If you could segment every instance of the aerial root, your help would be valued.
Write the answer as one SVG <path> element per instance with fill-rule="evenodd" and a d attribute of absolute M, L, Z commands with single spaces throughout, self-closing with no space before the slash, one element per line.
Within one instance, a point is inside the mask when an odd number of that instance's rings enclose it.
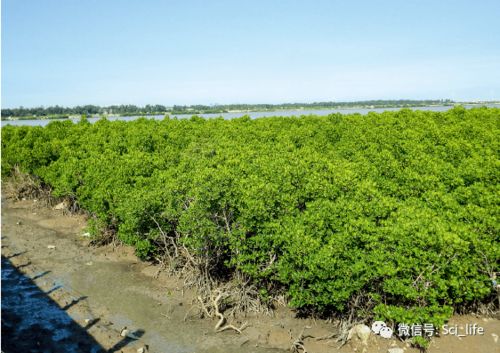
<path fill-rule="evenodd" d="M 317 337 L 314 339 L 317 341 L 327 340 L 330 340 L 334 338 L 339 335 L 336 333 L 331 333 L 323 336 Z"/>
<path fill-rule="evenodd" d="M 302 330 L 301 332 L 293 342 L 290 349 L 292 352 L 297 353 L 301 352 L 303 353 L 307 353 L 307 349 L 305 348 L 304 341 L 306 338 L 313 337 L 309 335 L 304 335 L 305 330 L 312 328 L 309 326 L 305 326 Z"/>
<path fill-rule="evenodd" d="M 213 304 L 215 311 L 215 315 L 220 318 L 219 319 L 219 320 L 215 326 L 215 332 L 221 332 L 230 329 L 234 330 L 240 334 L 241 334 L 242 330 L 248 326 L 247 322 L 243 323 L 239 328 L 231 324 L 226 324 L 228 325 L 222 326 L 226 323 L 226 319 L 222 313 L 220 313 L 219 308 L 219 302 L 222 298 L 224 294 L 223 293 L 219 293 L 219 295 L 213 300 Z"/>
<path fill-rule="evenodd" d="M 336 332 L 333 332 L 319 337 L 313 338 L 317 341 L 321 341 L 326 340 L 335 343 L 340 343 L 339 348 L 345 345 L 351 337 L 352 333 L 352 329 L 359 321 L 354 321 L 350 318 L 346 320 L 339 320 L 334 324 L 337 328 Z"/>
<path fill-rule="evenodd" d="M 233 330 L 240 334 L 248 326 L 247 322 L 243 323 L 240 327 L 238 327 L 230 323 L 226 324 L 227 320 L 225 316 L 220 312 L 221 308 L 221 301 L 231 295 L 229 293 L 216 290 L 216 296 L 211 295 L 209 304 L 205 303 L 201 296 L 198 296 L 197 298 L 200 305 L 200 308 L 204 315 L 211 318 L 217 317 L 218 321 L 214 327 L 214 332 L 220 332 L 228 330 Z"/>
<path fill-rule="evenodd" d="M 196 305 L 187 311 L 184 318 L 186 322 L 196 308 L 202 317 L 214 318 L 218 320 L 214 328 L 215 332 L 230 330 L 240 333 L 248 326 L 246 322 L 239 326 L 233 324 L 230 320 L 235 318 L 239 314 L 247 315 L 249 313 L 264 313 L 272 316 L 272 308 L 269 304 L 262 301 L 258 290 L 255 285 L 251 284 L 251 280 L 240 273 L 236 272 L 228 282 L 222 282 L 214 278 L 211 274 L 211 266 L 210 259 L 202 256 L 196 256 L 183 244 L 179 240 L 181 236 L 175 229 L 168 232 L 162 228 L 161 221 L 151 215 L 151 219 L 160 233 L 155 245 L 164 250 L 154 258 L 159 266 L 156 277 L 165 270 L 182 278 L 184 287 L 197 289 L 198 295 L 195 300 Z M 283 296 L 272 299 L 279 305 L 284 305 L 285 300 Z M 275 258 L 271 257 L 270 263 L 274 262 Z"/>

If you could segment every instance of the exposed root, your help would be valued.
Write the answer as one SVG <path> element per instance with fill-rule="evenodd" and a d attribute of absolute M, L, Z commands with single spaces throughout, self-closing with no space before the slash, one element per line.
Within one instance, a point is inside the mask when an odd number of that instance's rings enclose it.
<path fill-rule="evenodd" d="M 207 317 L 211 317 L 214 316 L 210 313 L 201 297 L 202 296 L 198 296 L 197 298 L 200 304 L 201 308 L 202 309 L 204 314 L 206 314 Z"/>
<path fill-rule="evenodd" d="M 63 209 L 63 214 L 76 214 L 80 212 L 81 210 L 80 206 L 78 202 L 74 196 L 70 196 L 72 197 L 66 197 L 63 199 L 63 203 L 67 206 Z"/>
<path fill-rule="evenodd" d="M 337 335 L 338 337 L 338 333 L 334 332 L 336 333 L 330 333 L 326 335 L 318 337 L 315 338 L 316 341 L 329 340 L 330 340 L 336 337 Z"/>
<path fill-rule="evenodd" d="M 112 244 L 113 248 L 116 248 L 120 243 L 116 236 L 115 232 L 109 229 L 105 229 L 105 230 L 100 231 L 98 236 L 91 240 L 90 243 L 91 246 L 102 246 Z"/>
<path fill-rule="evenodd" d="M 92 238 L 89 245 L 94 246 L 112 245 L 113 249 L 117 248 L 117 247 L 123 243 L 117 238 L 116 230 L 106 225 L 101 222 L 95 217 L 93 217 L 92 222 L 93 233 L 97 235 Z"/>
<path fill-rule="evenodd" d="M 195 288 L 198 293 L 195 306 L 202 317 L 218 318 L 219 322 L 216 326 L 216 333 L 230 329 L 240 333 L 246 326 L 246 323 L 240 327 L 230 324 L 226 324 L 228 318 L 234 318 L 239 314 L 259 313 L 272 314 L 272 309 L 270 305 L 262 301 L 256 287 L 250 283 L 250 279 L 237 272 L 233 273 L 231 279 L 215 279 L 211 271 L 213 259 L 208 256 L 196 256 L 180 241 L 181 235 L 174 229 L 167 232 L 161 227 L 161 221 L 154 216 L 149 217 L 155 224 L 159 234 L 156 240 L 156 244 L 161 250 L 155 258 L 160 267 L 155 276 L 159 276 L 160 272 L 165 270 L 182 278 L 185 287 Z M 277 297 L 276 303 L 284 302 L 284 297 Z M 184 320 L 187 320 L 192 310 L 186 313 Z"/>
<path fill-rule="evenodd" d="M 338 329 L 336 332 L 333 332 L 323 336 L 317 337 L 310 335 L 304 335 L 305 330 L 310 329 L 310 326 L 305 326 L 302 330 L 300 334 L 294 340 L 292 336 L 293 341 L 292 345 L 290 349 L 292 352 L 299 353 L 299 352 L 308 353 L 304 343 L 305 339 L 310 338 L 316 341 L 332 340 L 337 343 L 340 342 L 339 348 L 343 346 L 347 342 L 349 338 L 349 334 L 354 323 L 342 320 L 338 321 L 336 325 Z"/>
<path fill-rule="evenodd" d="M 359 313 L 373 306 L 372 300 L 363 294 L 357 294 L 352 297 L 349 304 L 350 308 L 348 315 L 334 321 L 334 317 L 329 321 L 335 325 L 336 331 L 321 337 L 314 338 L 316 341 L 329 340 L 336 343 L 339 343 L 339 348 L 345 345 L 352 335 L 352 328 L 363 321 L 359 318 Z"/>
<path fill-rule="evenodd" d="M 351 337 L 353 331 L 352 330 L 355 325 L 359 323 L 358 322 L 354 322 L 350 320 L 349 321 L 341 320 L 338 324 L 338 335 L 336 341 L 337 342 L 339 342 L 341 347 L 347 343 L 347 342 Z"/>
<path fill-rule="evenodd" d="M 220 332 L 228 330 L 233 330 L 240 334 L 248 326 L 247 322 L 243 323 L 240 327 L 238 327 L 230 323 L 226 325 L 227 319 L 221 311 L 222 306 L 223 308 L 223 303 L 220 302 L 229 297 L 229 293 L 218 290 L 213 293 L 208 303 L 203 300 L 201 296 L 197 297 L 201 309 L 204 315 L 211 318 L 219 318 L 214 328 L 214 332 Z"/>
<path fill-rule="evenodd" d="M 222 299 L 223 295 L 221 292 L 213 301 L 213 306 L 215 310 L 215 314 L 219 319 L 219 320 L 215 326 L 215 331 L 217 332 L 221 332 L 230 329 L 232 329 L 241 334 L 241 331 L 248 326 L 247 322 L 243 323 L 239 328 L 234 326 L 231 324 L 223 325 L 226 323 L 226 319 L 223 314 L 219 311 L 219 301 Z"/>
<path fill-rule="evenodd" d="M 297 353 L 301 352 L 303 353 L 307 353 L 307 349 L 305 348 L 304 341 L 307 338 L 313 337 L 309 335 L 304 335 L 305 330 L 312 328 L 309 326 L 305 326 L 302 330 L 301 332 L 293 342 L 290 349 L 292 352 Z"/>
<path fill-rule="evenodd" d="M 330 341 L 337 343 L 340 343 L 339 348 L 345 345 L 350 338 L 351 330 L 354 325 L 354 323 L 348 320 L 340 320 L 336 322 L 337 331 L 326 335 L 314 338 L 317 341 L 321 341 L 325 340 Z"/>
<path fill-rule="evenodd" d="M 215 331 L 217 332 L 221 332 L 228 329 L 232 329 L 241 334 L 241 333 L 245 328 L 249 326 L 247 322 L 244 322 L 239 328 L 234 326 L 231 324 L 226 325 L 222 327 Z"/>
<path fill-rule="evenodd" d="M 8 197 L 17 201 L 24 200 L 31 200 L 35 201 L 38 207 L 51 207 L 55 206 L 54 209 L 62 210 L 63 214 L 76 214 L 81 210 L 75 196 L 68 196 L 61 198 L 54 197 L 52 194 L 52 190 L 49 186 L 44 184 L 40 179 L 36 177 L 23 172 L 16 166 L 13 170 L 11 175 L 5 185 L 4 191 L 7 196 Z"/>
<path fill-rule="evenodd" d="M 40 180 L 30 175 L 20 171 L 19 167 L 15 166 L 13 172 L 7 183 L 5 183 L 5 192 L 6 196 L 15 200 L 18 201 L 25 199 L 34 199 L 44 206 L 51 206 L 52 202 L 51 193 L 51 189 L 45 186 L 43 186 Z"/>

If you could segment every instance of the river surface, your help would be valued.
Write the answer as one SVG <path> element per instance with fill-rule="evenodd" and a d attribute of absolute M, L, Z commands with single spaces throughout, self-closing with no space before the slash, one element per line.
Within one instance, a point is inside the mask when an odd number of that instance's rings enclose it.
<path fill-rule="evenodd" d="M 231 119 L 241 117 L 247 115 L 254 119 L 258 118 L 276 116 L 291 116 L 314 115 L 328 115 L 333 113 L 352 114 L 358 113 L 363 115 L 372 112 L 397 111 L 403 108 L 351 108 L 349 109 L 302 109 L 286 110 L 272 111 L 250 112 L 215 113 L 216 114 L 197 114 L 195 115 L 207 118 L 216 118 L 221 117 L 225 119 Z M 36 120 L 1 120 L 1 126 L 9 125 L 30 126 L 44 126 L 54 120 L 42 119 Z M 425 106 L 421 107 L 414 107 L 409 109 L 415 110 L 436 111 L 446 111 L 454 107 L 452 106 Z M 114 117 L 108 117 L 108 120 L 112 121 L 116 120 L 129 121 L 137 119 L 142 116 L 118 116 Z M 189 118 L 195 114 L 179 114 L 181 115 L 169 115 L 181 119 Z M 146 118 L 162 120 L 165 115 L 151 115 Z M 500 104 L 485 104 L 485 106 L 490 107 L 500 108 Z M 463 105 L 468 109 L 481 106 L 482 105 Z M 89 118 L 89 122 L 95 122 L 101 118 Z M 77 122 L 79 118 L 69 120 Z"/>

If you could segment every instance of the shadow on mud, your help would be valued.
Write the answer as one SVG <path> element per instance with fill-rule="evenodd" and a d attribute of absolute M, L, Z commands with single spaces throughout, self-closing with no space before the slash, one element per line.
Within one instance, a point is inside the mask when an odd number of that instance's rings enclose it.
<path fill-rule="evenodd" d="M 1 256 L 1 280 L 2 284 L 1 293 L 1 328 L 2 332 L 1 349 L 3 353 L 32 352 L 89 352 L 96 353 L 107 351 L 86 331 L 100 320 L 95 318 L 86 327 L 82 327 L 69 316 L 64 310 L 72 305 L 62 308 L 55 302 L 30 279 L 13 267 L 9 260 Z M 131 340 L 125 336 L 109 351 L 115 351 L 128 345 Z M 85 297 L 80 297 L 75 302 L 85 299 Z"/>
<path fill-rule="evenodd" d="M 138 339 L 144 335 L 145 331 L 143 330 L 138 330 L 132 333 L 132 337 L 126 337 L 121 341 L 116 344 L 107 351 L 110 353 L 121 352 L 119 351 L 130 343 Z"/>

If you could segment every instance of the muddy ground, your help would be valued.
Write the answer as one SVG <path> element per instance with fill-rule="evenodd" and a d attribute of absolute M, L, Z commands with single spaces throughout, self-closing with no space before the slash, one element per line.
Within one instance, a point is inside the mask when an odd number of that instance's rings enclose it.
<path fill-rule="evenodd" d="M 342 352 L 364 352 L 387 353 L 389 348 L 399 347 L 410 353 L 419 351 L 396 338 L 386 339 L 372 335 L 365 346 L 356 337 L 340 349 L 335 341 L 315 339 L 335 332 L 333 325 L 325 321 L 309 319 L 298 319 L 292 309 L 280 308 L 271 316 L 253 316 L 237 318 L 234 323 L 248 321 L 249 325 L 240 335 L 233 331 L 214 332 L 215 320 L 200 319 L 193 307 L 195 295 L 191 290 L 182 288 L 182 281 L 162 273 L 155 279 L 159 267 L 138 260 L 130 247 L 120 246 L 89 247 L 89 238 L 82 236 L 85 232 L 85 218 L 80 215 L 66 215 L 63 211 L 50 209 L 33 200 L 15 201 L 2 197 L 2 351 L 6 353 L 23 352 L 137 352 L 144 348 L 151 352 L 207 352 L 287 352 L 304 327 L 311 327 L 305 331 L 310 336 L 302 342 L 309 353 Z M 500 321 L 498 317 L 455 316 L 449 323 L 463 329 L 466 324 L 476 324 L 484 329 L 484 335 L 459 337 L 452 335 L 442 336 L 432 341 L 429 352 L 458 353 L 472 352 L 485 353 L 500 352 Z M 121 336 L 124 326 L 129 331 L 128 336 Z"/>

